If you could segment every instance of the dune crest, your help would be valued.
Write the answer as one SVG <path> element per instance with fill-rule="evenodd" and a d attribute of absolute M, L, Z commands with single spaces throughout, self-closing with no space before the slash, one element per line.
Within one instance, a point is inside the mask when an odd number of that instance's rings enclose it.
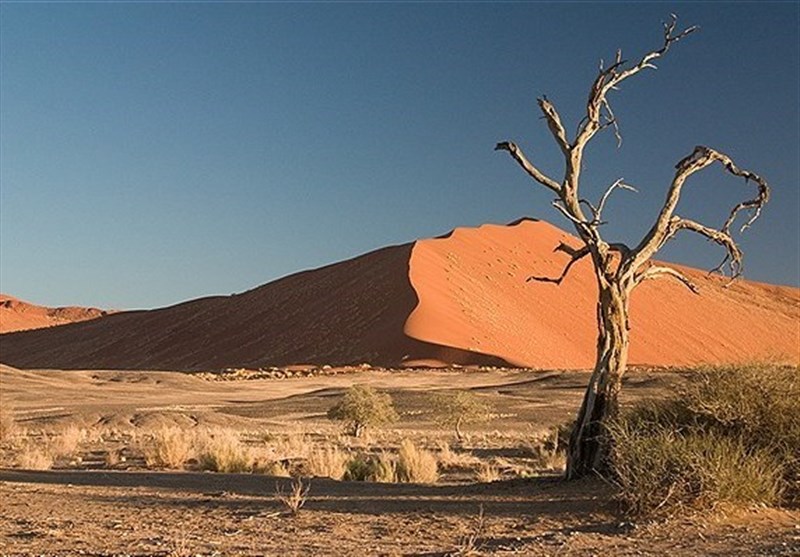
<path fill-rule="evenodd" d="M 595 312 L 596 288 L 589 260 L 578 263 L 561 285 L 525 280 L 530 275 L 557 277 L 568 257 L 553 250 L 561 241 L 575 246 L 580 240 L 545 222 L 524 219 L 508 225 L 486 225 L 476 228 L 459 228 L 442 237 L 384 248 L 349 260 L 285 277 L 240 294 L 199 299 L 151 311 L 121 312 L 98 319 L 47 329 L 4 334 L 0 339 L 0 361 L 19 368 L 200 370 L 233 367 L 370 364 L 384 366 L 471 364 L 509 365 L 540 368 L 588 368 L 593 364 L 596 336 Z M 675 365 L 763 360 L 800 361 L 800 289 L 740 281 L 725 289 L 723 281 L 700 270 L 682 268 L 701 288 L 700 296 L 669 280 L 645 282 L 632 296 L 631 364 Z"/>

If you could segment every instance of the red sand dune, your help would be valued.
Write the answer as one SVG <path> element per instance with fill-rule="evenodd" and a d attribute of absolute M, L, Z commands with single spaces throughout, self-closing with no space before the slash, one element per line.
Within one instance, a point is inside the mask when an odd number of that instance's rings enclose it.
<path fill-rule="evenodd" d="M 52 308 L 36 305 L 5 294 L 0 293 L 0 333 L 42 328 L 49 327 L 97 318 L 108 312 L 95 308 L 71 307 L 64 307 Z"/>
<path fill-rule="evenodd" d="M 333 265 L 292 275 L 238 295 L 200 299 L 158 310 L 116 313 L 99 319 L 50 329 L 7 334 L 0 337 L 0 360 L 16 367 L 142 369 L 206 369 L 299 364 L 338 365 L 366 362 L 385 366 L 450 363 L 469 364 L 505 364 L 543 368 L 584 368 L 592 366 L 595 347 L 595 286 L 589 260 L 577 263 L 562 284 L 524 281 L 529 275 L 558 276 L 568 256 L 552 250 L 562 241 L 577 245 L 577 239 L 545 222 L 525 220 L 513 225 L 458 229 L 447 236 L 383 249 Z M 669 280 L 651 281 L 637 288 L 632 301 L 631 364 L 671 365 L 762 360 L 800 361 L 800 289 L 740 281 L 724 289 L 724 281 L 697 270 L 682 268 L 701 288 L 700 296 Z"/>

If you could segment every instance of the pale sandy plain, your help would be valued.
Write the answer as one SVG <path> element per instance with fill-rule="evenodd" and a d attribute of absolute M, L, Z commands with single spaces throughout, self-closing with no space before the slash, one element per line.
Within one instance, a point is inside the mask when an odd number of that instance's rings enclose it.
<path fill-rule="evenodd" d="M 467 555 L 464 539 L 475 534 L 475 555 L 796 555 L 800 548 L 800 513 L 789 510 L 751 509 L 634 523 L 619 514 L 609 486 L 599 480 L 565 483 L 549 472 L 536 473 L 531 444 L 544 429 L 573 415 L 588 376 L 579 371 L 471 370 L 349 370 L 341 375 L 241 381 L 212 381 L 186 373 L 135 371 L 21 371 L 0 367 L 3 400 L 13 403 L 18 423 L 32 431 L 57 431 L 72 424 L 106 433 L 103 439 L 84 442 L 79 451 L 82 461 L 61 461 L 53 471 L 0 470 L 0 555 L 350 555 Z M 436 485 L 363 483 L 314 478 L 305 508 L 295 517 L 285 515 L 274 497 L 276 486 L 289 480 L 258 474 L 149 471 L 127 446 L 129 435 L 169 423 L 188 428 L 222 425 L 241 431 L 304 432 L 312 441 L 337 434 L 323 414 L 341 391 L 353 382 L 366 383 L 391 393 L 402 416 L 399 423 L 373 434 L 370 445 L 392 444 L 404 436 L 423 444 L 453 437 L 426 416 L 426 393 L 458 385 L 491 403 L 498 413 L 489 422 L 470 426 L 462 451 L 501 464 L 502 479 L 483 484 L 467 474 L 445 474 Z M 625 385 L 625 401 L 661 395 L 668 386 L 680 381 L 680 374 L 651 370 L 632 371 Z M 110 466 L 103 461 L 106 452 L 121 449 L 130 459 Z M 528 466 L 532 477 L 522 478 L 514 471 Z M 486 517 L 482 528 L 477 525 L 481 506 Z"/>

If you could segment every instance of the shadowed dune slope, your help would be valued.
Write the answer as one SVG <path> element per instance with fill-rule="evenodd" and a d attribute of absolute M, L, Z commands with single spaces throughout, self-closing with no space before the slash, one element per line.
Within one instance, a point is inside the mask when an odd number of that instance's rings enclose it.
<path fill-rule="evenodd" d="M 560 273 L 568 256 L 553 249 L 562 241 L 576 246 L 577 239 L 544 222 L 525 220 L 509 226 L 491 225 L 456 230 L 445 237 L 381 249 L 347 261 L 289 276 L 238 295 L 200 299 L 157 310 L 118 313 L 94 320 L 50 329 L 0 335 L 0 361 L 21 368 L 105 369 L 207 369 L 299 364 L 340 365 L 367 362 L 377 365 L 502 364 L 547 368 L 580 368 L 592 366 L 595 347 L 595 285 L 589 261 L 579 262 L 561 285 L 524 280 L 531 275 L 555 277 Z M 671 365 L 775 359 L 796 362 L 800 359 L 800 289 L 740 281 L 725 289 L 724 282 L 701 271 L 682 268 L 702 288 L 699 296 L 668 280 L 646 282 L 634 294 L 632 302 L 632 364 Z"/>
<path fill-rule="evenodd" d="M 199 299 L 157 310 L 121 312 L 97 320 L 50 329 L 0 335 L 0 361 L 21 368 L 98 369 L 158 369 L 191 370 L 300 364 L 323 364 L 340 365 L 365 362 L 395 366 L 406 360 L 430 362 L 501 363 L 498 359 L 453 348 L 433 345 L 403 335 L 404 323 L 418 301 L 409 281 L 408 267 L 414 243 L 381 249 L 347 261 L 286 277 L 241 294 Z"/>
<path fill-rule="evenodd" d="M 109 312 L 95 308 L 71 307 L 63 307 L 53 308 L 36 305 L 5 294 L 0 293 L 0 333 L 34 329 L 49 327 L 97 318 Z"/>

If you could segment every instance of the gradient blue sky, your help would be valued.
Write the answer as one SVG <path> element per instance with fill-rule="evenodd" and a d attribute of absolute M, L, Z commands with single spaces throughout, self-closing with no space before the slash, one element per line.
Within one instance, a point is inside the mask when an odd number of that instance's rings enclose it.
<path fill-rule="evenodd" d="M 702 30 L 676 46 L 654 71 L 627 82 L 612 98 L 625 141 L 617 151 L 612 133 L 595 140 L 588 155 L 583 188 L 593 198 L 620 175 L 639 188 L 640 194 L 621 193 L 607 210 L 609 239 L 635 242 L 647 230 L 660 206 L 676 162 L 700 143 L 715 147 L 769 180 L 774 195 L 761 220 L 742 237 L 746 278 L 792 285 L 800 283 L 800 48 L 798 3 L 724 3 L 228 4 L 203 3 L 29 4 L 3 2 L 0 11 L 0 290 L 35 302 L 53 305 L 77 304 L 117 308 L 151 308 L 201 296 L 242 291 L 284 275 L 357 255 L 375 248 L 440 234 L 454 227 L 507 222 L 525 215 L 546 219 L 568 230 L 569 225 L 550 205 L 552 195 L 526 178 L 505 153 L 492 152 L 497 140 L 515 139 L 541 167 L 558 176 L 563 165 L 536 108 L 535 97 L 544 93 L 557 104 L 572 131 L 579 120 L 600 58 L 610 59 L 618 46 L 631 58 L 661 44 L 661 22 L 675 11 L 684 25 L 699 24 Z M 753 192 L 715 168 L 698 176 L 688 187 L 679 213 L 719 226 L 734 203 Z M 661 252 L 664 258 L 710 269 L 722 258 L 721 249 L 688 235 Z"/>

